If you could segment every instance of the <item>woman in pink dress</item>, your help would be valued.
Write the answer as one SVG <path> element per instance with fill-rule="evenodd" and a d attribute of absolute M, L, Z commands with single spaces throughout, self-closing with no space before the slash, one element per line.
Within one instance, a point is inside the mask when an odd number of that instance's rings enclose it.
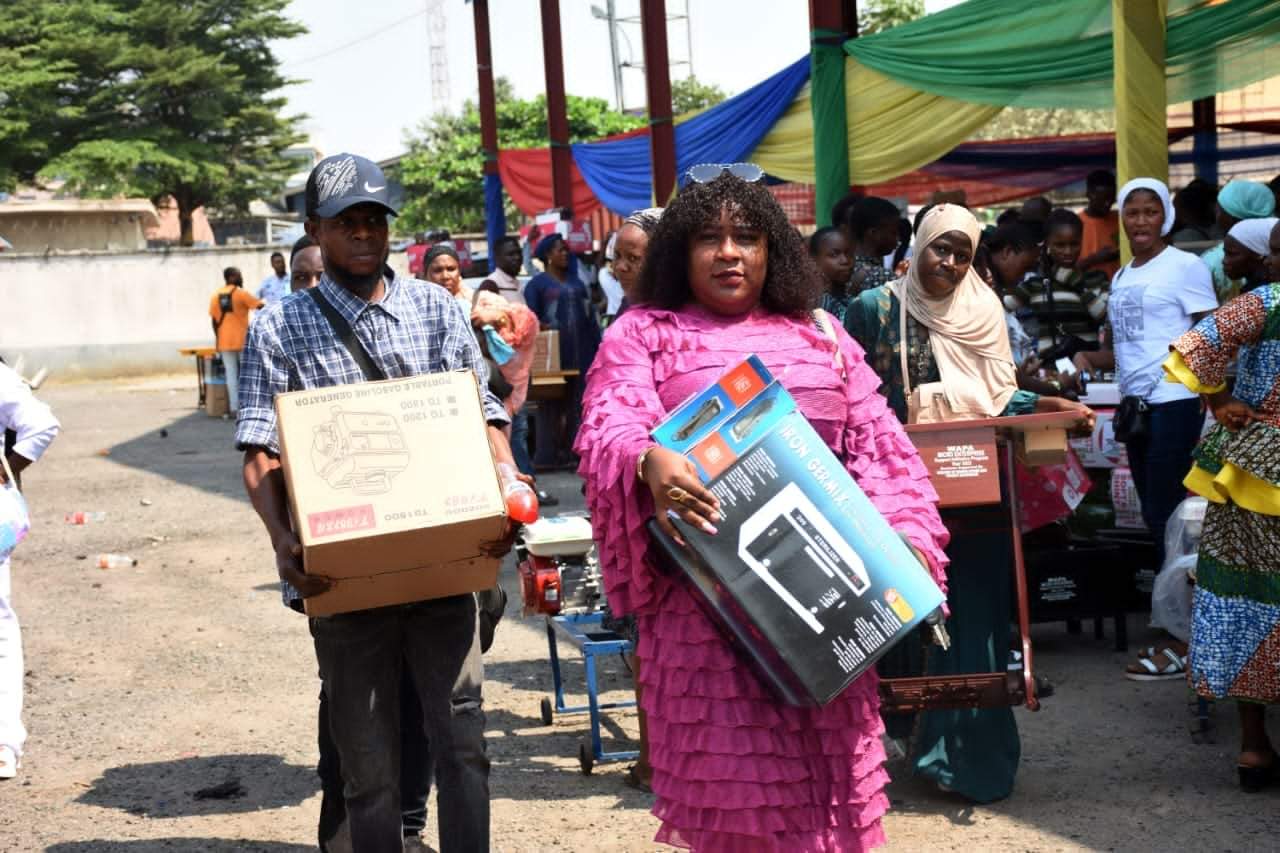
<path fill-rule="evenodd" d="M 946 534 L 925 468 L 878 390 L 879 380 L 856 343 L 828 317 L 813 313 L 823 285 L 800 239 L 765 186 L 741 179 L 739 166 L 705 183 L 691 183 L 668 207 L 650 241 L 640 285 L 640 302 L 609 329 L 589 375 L 577 444 L 610 604 L 615 613 L 634 614 L 639 624 L 641 671 L 656 800 L 653 812 L 662 822 L 655 840 L 696 851 L 861 851 L 884 842 L 880 819 L 887 808 L 876 673 L 870 671 L 823 709 L 787 706 L 776 700 L 705 615 L 682 578 L 660 572 L 648 558 L 645 522 L 655 516 L 672 533 L 666 512 L 678 512 L 691 524 L 714 529 L 718 507 L 683 456 L 655 447 L 648 432 L 690 394 L 702 390 L 752 352 L 762 359 L 891 524 L 908 539 L 940 584 L 944 583 Z"/>

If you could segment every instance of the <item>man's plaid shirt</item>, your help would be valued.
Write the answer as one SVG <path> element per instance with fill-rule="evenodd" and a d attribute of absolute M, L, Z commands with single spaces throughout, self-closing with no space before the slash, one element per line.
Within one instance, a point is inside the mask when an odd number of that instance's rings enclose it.
<path fill-rule="evenodd" d="M 361 344 L 389 379 L 456 370 L 473 370 L 480 384 L 486 418 L 490 424 L 505 425 L 510 421 L 501 402 L 488 390 L 488 373 L 468 318 L 457 300 L 440 286 L 397 276 L 388 282 L 383 300 L 367 303 L 325 277 L 318 284 L 322 294 L 348 322 Z M 274 397 L 279 393 L 363 382 L 364 375 L 310 296 L 298 291 L 260 311 L 251 324 L 241 358 L 239 380 L 239 412 L 235 439 L 237 448 L 262 447 L 275 456 L 279 453 Z M 288 586 L 283 590 L 286 604 L 299 596 Z"/>

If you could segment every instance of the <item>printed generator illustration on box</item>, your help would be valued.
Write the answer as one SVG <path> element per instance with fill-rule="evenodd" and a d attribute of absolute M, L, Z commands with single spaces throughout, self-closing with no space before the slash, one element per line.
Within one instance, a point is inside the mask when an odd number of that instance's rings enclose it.
<path fill-rule="evenodd" d="M 942 603 L 942 592 L 798 409 L 793 399 L 754 355 L 705 390 L 687 401 L 651 433 L 657 443 L 686 455 L 721 502 L 722 520 L 714 537 L 677 520 L 675 524 L 690 547 L 683 550 L 658 532 L 655 537 L 661 550 L 689 576 L 716 618 L 744 648 L 765 679 L 783 699 L 794 704 L 826 704 Z"/>
<path fill-rule="evenodd" d="M 314 470 L 333 490 L 349 489 L 355 494 L 364 496 L 383 494 L 390 490 L 394 477 L 409 466 L 410 457 L 400 425 L 395 416 L 382 412 L 346 411 L 334 406 L 331 421 L 314 426 L 314 438 L 311 450 L 311 459 Z"/>

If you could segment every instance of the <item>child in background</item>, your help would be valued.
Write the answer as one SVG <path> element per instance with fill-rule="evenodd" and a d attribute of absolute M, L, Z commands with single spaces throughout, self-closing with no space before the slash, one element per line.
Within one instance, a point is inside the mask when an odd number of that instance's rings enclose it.
<path fill-rule="evenodd" d="M 1080 214 L 1082 222 L 1081 257 L 1077 264 L 1081 270 L 1097 270 L 1103 273 L 1109 281 L 1119 267 L 1119 223 L 1118 212 L 1113 209 L 1116 196 L 1116 180 L 1114 174 L 1106 170 L 1096 170 L 1086 177 L 1087 206 Z"/>
<path fill-rule="evenodd" d="M 850 278 L 852 267 L 848 241 L 841 229 L 829 226 L 817 230 L 812 236 L 809 243 L 809 252 L 822 274 L 826 285 L 821 307 L 834 316 L 839 324 L 843 324 L 845 314 L 853 298 L 850 286 Z"/>
<path fill-rule="evenodd" d="M 883 198 L 869 196 L 858 200 L 850 211 L 848 230 L 853 242 L 851 248 L 853 256 L 851 290 L 856 294 L 892 281 L 896 277 L 885 265 L 885 257 L 894 253 L 899 245 L 899 222 L 901 215 L 895 204 Z"/>
<path fill-rule="evenodd" d="M 1042 352 L 1072 336 L 1093 345 L 1098 339 L 1098 330 L 1105 319 L 1109 277 L 1100 269 L 1081 270 L 1080 257 L 1082 253 L 1085 225 L 1080 216 L 1069 210 L 1060 208 L 1052 211 L 1045 224 L 1046 236 L 1040 264 L 1040 277 L 1025 282 L 1022 297 L 1027 301 L 1038 320 L 1039 337 L 1038 348 Z"/>

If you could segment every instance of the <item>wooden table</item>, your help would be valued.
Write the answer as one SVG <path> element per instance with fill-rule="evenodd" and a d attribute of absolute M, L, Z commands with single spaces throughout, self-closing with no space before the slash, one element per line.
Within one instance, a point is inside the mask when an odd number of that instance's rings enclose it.
<path fill-rule="evenodd" d="M 198 383 L 198 397 L 197 408 L 203 408 L 206 402 L 205 361 L 213 358 L 216 354 L 215 347 L 191 347 L 179 348 L 178 351 L 181 356 L 195 358 Z"/>
<path fill-rule="evenodd" d="M 929 471 L 931 481 L 939 495 L 939 508 L 966 507 L 1000 504 L 1002 497 L 1002 479 L 1009 506 L 1016 604 L 1022 651 L 1022 672 L 998 672 L 882 679 L 880 685 L 883 710 L 887 711 L 915 711 L 940 708 L 992 707 L 1024 704 L 1031 710 L 1039 710 L 1033 673 L 1028 590 L 1019 520 L 1019 503 L 1015 465 L 1019 445 L 1029 435 L 1046 432 L 1063 433 L 1078 420 L 1074 413 L 1050 413 L 934 424 L 907 425 L 906 430 Z"/>
<path fill-rule="evenodd" d="M 528 399 L 532 401 L 554 401 L 564 399 L 567 393 L 568 379 L 581 375 L 579 370 L 561 370 L 557 371 L 535 374 L 532 376 Z"/>

